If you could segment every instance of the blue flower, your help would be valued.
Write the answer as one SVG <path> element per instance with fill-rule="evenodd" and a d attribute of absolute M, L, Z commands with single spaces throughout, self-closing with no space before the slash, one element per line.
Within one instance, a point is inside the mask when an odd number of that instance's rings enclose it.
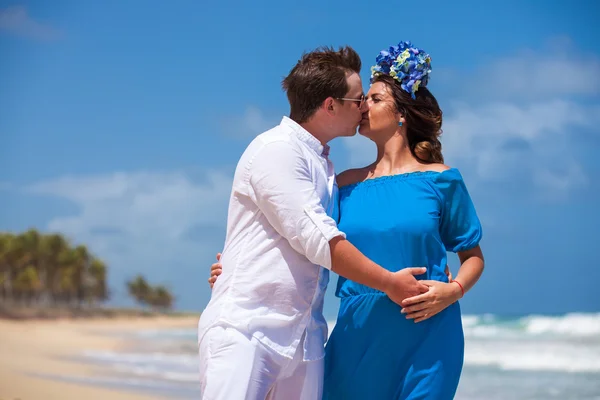
<path fill-rule="evenodd" d="M 414 46 L 408 41 L 404 41 L 395 46 L 390 46 L 388 50 L 382 50 L 376 58 L 376 65 L 371 68 L 371 83 L 376 76 L 382 74 L 386 74 L 391 76 L 400 83 L 401 88 L 411 94 L 412 99 L 416 99 L 415 94 L 418 89 L 427 85 L 431 71 L 431 59 L 429 55 L 422 50 Z"/>
<path fill-rule="evenodd" d="M 386 51 L 381 51 L 379 55 L 377 56 L 376 61 L 377 64 L 387 63 L 387 58 L 389 55 L 390 54 Z"/>

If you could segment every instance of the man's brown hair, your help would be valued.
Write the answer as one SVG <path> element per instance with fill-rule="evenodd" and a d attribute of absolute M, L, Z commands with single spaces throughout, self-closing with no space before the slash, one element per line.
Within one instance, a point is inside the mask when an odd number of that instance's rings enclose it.
<path fill-rule="evenodd" d="M 298 123 L 306 122 L 317 110 L 327 97 L 339 98 L 343 97 L 348 93 L 347 74 L 354 72 L 359 74 L 361 69 L 361 60 L 356 51 L 349 46 L 345 46 L 336 51 L 329 47 L 321 47 L 309 53 L 305 53 L 282 83 L 290 104 L 290 118 Z"/>

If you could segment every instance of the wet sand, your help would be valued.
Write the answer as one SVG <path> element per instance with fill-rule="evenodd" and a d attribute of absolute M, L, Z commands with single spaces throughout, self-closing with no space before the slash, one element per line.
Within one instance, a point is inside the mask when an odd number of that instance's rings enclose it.
<path fill-rule="evenodd" d="M 100 367 L 71 360 L 67 358 L 78 356 L 86 349 L 118 351 L 126 346 L 126 340 L 116 335 L 110 336 L 110 332 L 119 333 L 130 330 L 182 328 L 195 328 L 199 318 L 194 316 L 177 317 L 100 318 L 96 319 L 64 320 L 38 320 L 20 321 L 0 320 L 0 400 L 97 400 L 110 398 L 112 400 L 138 400 L 161 399 L 155 396 L 140 394 L 129 391 L 103 387 L 98 387 L 64 381 L 47 377 L 48 375 L 80 378 L 93 377 L 104 372 Z"/>

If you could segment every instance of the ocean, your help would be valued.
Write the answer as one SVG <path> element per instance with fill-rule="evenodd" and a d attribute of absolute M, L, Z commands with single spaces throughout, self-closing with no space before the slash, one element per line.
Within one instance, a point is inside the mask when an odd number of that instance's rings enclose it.
<path fill-rule="evenodd" d="M 456 400 L 511 400 L 515 399 L 544 400 L 552 399 L 569 400 L 600 400 L 600 313 L 572 313 L 558 316 L 531 315 L 518 317 L 504 317 L 493 315 L 463 315 L 463 325 L 466 339 L 465 364 Z M 87 351 L 80 356 L 87 362 L 108 367 L 110 373 L 87 380 L 87 383 L 166 395 L 171 398 L 188 399 L 198 398 L 197 379 L 196 330 L 178 330 L 158 331 L 147 330 L 137 332 L 131 337 L 133 345 L 125 352 Z M 330 322 L 330 332 L 334 323 Z"/>

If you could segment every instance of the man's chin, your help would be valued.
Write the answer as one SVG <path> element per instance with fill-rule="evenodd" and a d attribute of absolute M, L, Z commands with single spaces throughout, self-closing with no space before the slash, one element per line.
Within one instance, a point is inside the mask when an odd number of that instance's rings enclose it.
<path fill-rule="evenodd" d="M 352 137 L 356 135 L 358 133 L 357 130 L 353 130 L 355 131 L 351 131 L 345 132 L 346 133 L 340 135 L 339 137 Z"/>

